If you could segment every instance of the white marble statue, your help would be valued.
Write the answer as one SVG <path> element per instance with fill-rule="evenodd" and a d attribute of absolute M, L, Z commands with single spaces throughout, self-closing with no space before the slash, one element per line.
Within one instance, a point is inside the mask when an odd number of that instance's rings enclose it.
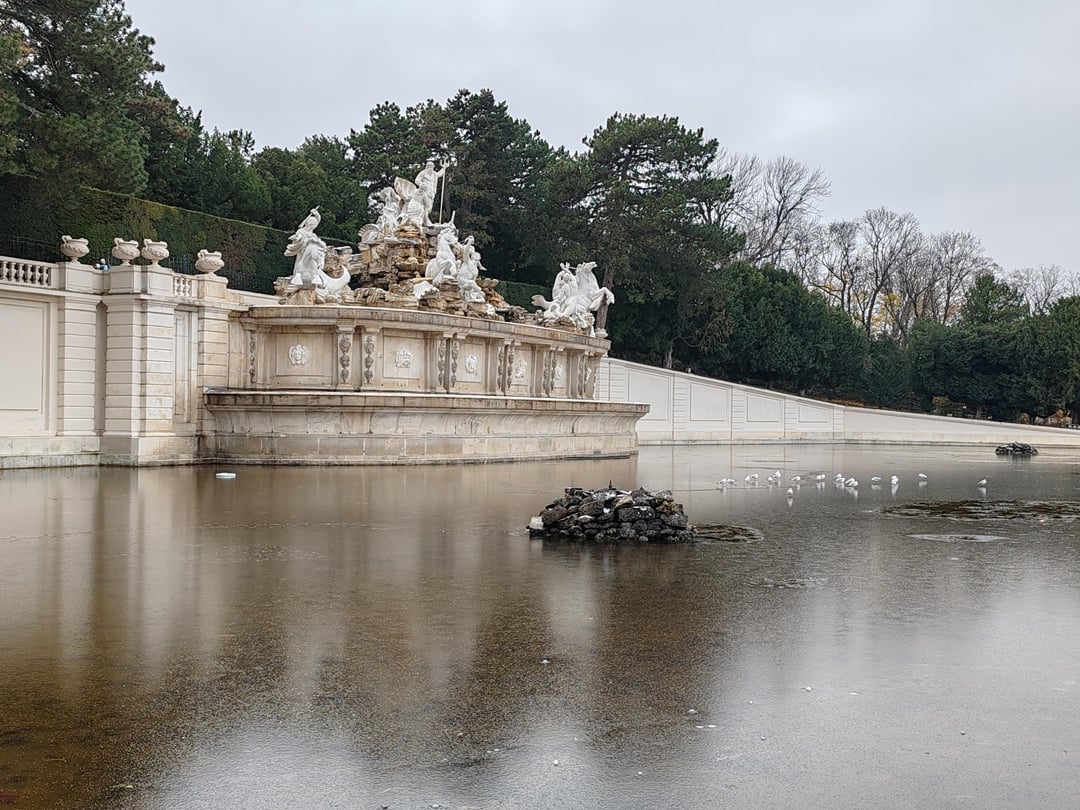
<path fill-rule="evenodd" d="M 541 324 L 552 325 L 567 321 L 574 326 L 593 335 L 594 313 L 604 302 L 614 303 L 614 295 L 608 288 L 600 286 L 593 273 L 596 262 L 579 263 L 572 272 L 568 263 L 562 263 L 553 287 L 552 298 L 550 302 L 540 295 L 533 296 L 532 303 L 542 310 L 538 313 Z"/>
<path fill-rule="evenodd" d="M 433 161 L 429 160 L 413 182 L 401 177 L 395 177 L 393 190 L 400 203 L 400 211 L 398 217 L 398 224 L 419 228 L 432 226 L 430 215 L 434 202 L 439 178 L 445 177 L 446 167 L 435 170 Z"/>
<path fill-rule="evenodd" d="M 393 238 L 400 223 L 400 218 L 402 211 L 402 200 L 393 188 L 386 187 L 373 195 L 383 204 L 375 224 L 363 226 L 360 231 L 361 241 L 370 243 Z"/>
<path fill-rule="evenodd" d="M 321 220 L 321 216 L 315 207 L 292 235 L 283 255 L 294 257 L 294 271 L 285 288 L 286 295 L 302 288 L 313 288 L 317 302 L 340 301 L 342 292 L 347 288 L 351 276 L 348 267 L 351 252 L 349 248 L 339 249 L 330 257 L 332 261 L 328 262 L 328 248 L 325 242 L 315 234 L 315 229 Z"/>
<path fill-rule="evenodd" d="M 474 246 L 474 238 L 471 234 L 460 245 L 460 252 L 461 258 L 458 264 L 456 274 L 463 300 L 467 302 L 484 302 L 486 299 L 476 280 L 481 270 L 486 270 L 481 263 L 481 256 Z"/>
<path fill-rule="evenodd" d="M 429 260 L 425 268 L 424 276 L 436 285 L 445 278 L 456 278 L 458 270 L 458 260 L 454 248 L 458 246 L 457 232 L 456 227 L 450 226 L 445 228 L 439 233 L 435 257 Z"/>
<path fill-rule="evenodd" d="M 294 257 L 294 272 L 289 282 L 289 286 L 318 286 L 316 281 L 321 274 L 325 260 L 327 246 L 323 240 L 315 234 L 315 229 L 322 220 L 317 208 L 313 208 L 292 236 L 283 254 Z"/>
<path fill-rule="evenodd" d="M 420 200 L 424 208 L 424 224 L 428 226 L 432 224 L 430 220 L 430 213 L 433 207 L 439 179 L 445 177 L 446 167 L 444 166 L 438 170 L 434 170 L 434 164 L 433 160 L 428 160 L 425 165 L 415 178 L 415 183 Z"/>

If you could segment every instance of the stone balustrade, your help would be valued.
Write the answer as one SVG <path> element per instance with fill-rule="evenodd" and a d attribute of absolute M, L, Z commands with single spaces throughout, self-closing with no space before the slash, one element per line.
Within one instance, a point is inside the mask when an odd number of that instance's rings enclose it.
<path fill-rule="evenodd" d="M 0 257 L 0 282 L 40 288 L 55 288 L 56 264 L 8 257 Z"/>

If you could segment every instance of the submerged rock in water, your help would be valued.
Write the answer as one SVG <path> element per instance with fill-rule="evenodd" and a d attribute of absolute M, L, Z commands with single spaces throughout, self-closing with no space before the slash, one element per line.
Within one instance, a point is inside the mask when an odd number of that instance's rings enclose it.
<path fill-rule="evenodd" d="M 1032 456 L 1038 454 L 1038 450 L 1030 444 L 1015 442 L 998 446 L 995 451 L 998 455 Z"/>
<path fill-rule="evenodd" d="M 682 505 L 674 501 L 671 491 L 652 492 L 642 488 L 629 492 L 611 486 L 596 491 L 579 488 L 567 488 L 564 495 L 547 505 L 540 515 L 531 519 L 528 529 L 531 536 L 604 544 L 640 542 L 673 543 L 688 543 L 694 541 L 694 530 L 690 527 Z"/>

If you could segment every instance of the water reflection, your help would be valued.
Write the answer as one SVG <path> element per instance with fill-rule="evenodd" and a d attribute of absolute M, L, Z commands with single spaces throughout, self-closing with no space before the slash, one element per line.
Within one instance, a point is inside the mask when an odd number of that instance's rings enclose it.
<path fill-rule="evenodd" d="M 239 468 L 236 480 L 216 480 L 213 469 L 25 471 L 0 478 L 0 792 L 24 807 L 390 807 L 713 806 L 1023 805 L 1072 806 L 1078 778 L 1080 555 L 1072 522 L 972 519 L 965 536 L 995 535 L 994 542 L 929 542 L 916 536 L 957 534 L 955 520 L 906 506 L 971 499 L 974 483 L 987 477 L 999 500 L 1079 501 L 1077 467 L 1064 456 L 1016 460 L 973 449 L 748 446 L 716 448 L 646 448 L 637 460 L 430 468 Z M 564 486 L 594 487 L 608 483 L 673 489 L 694 522 L 750 527 L 758 541 L 657 548 L 590 548 L 529 540 L 523 525 Z M 861 479 L 900 477 L 893 487 L 834 488 L 833 473 Z M 741 485 L 745 475 L 783 471 L 783 486 Z M 788 480 L 828 472 L 824 486 Z M 725 476 L 741 484 L 717 489 Z"/>

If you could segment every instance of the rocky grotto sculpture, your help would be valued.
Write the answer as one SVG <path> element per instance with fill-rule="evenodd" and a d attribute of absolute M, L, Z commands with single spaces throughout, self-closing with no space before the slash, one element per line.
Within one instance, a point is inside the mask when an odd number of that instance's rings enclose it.
<path fill-rule="evenodd" d="M 612 291 L 599 285 L 593 273 L 595 262 L 579 263 L 573 270 L 564 262 L 556 278 L 551 303 L 536 295 L 532 302 L 541 309 L 534 314 L 508 304 L 496 290 L 497 281 L 480 276 L 486 271 L 474 235 L 460 236 L 453 212 L 447 222 L 430 222 L 439 181 L 446 182 L 446 166 L 436 170 L 434 160 L 429 160 L 413 181 L 400 177 L 373 195 L 381 207 L 375 222 L 360 227 L 357 254 L 349 247 L 330 248 L 314 231 L 322 218 L 315 207 L 290 238 L 284 254 L 294 258 L 293 276 L 278 279 L 274 284 L 281 303 L 297 305 L 331 304 L 426 309 L 453 314 L 528 323 L 594 335 L 594 313 L 603 302 L 614 302 Z"/>

